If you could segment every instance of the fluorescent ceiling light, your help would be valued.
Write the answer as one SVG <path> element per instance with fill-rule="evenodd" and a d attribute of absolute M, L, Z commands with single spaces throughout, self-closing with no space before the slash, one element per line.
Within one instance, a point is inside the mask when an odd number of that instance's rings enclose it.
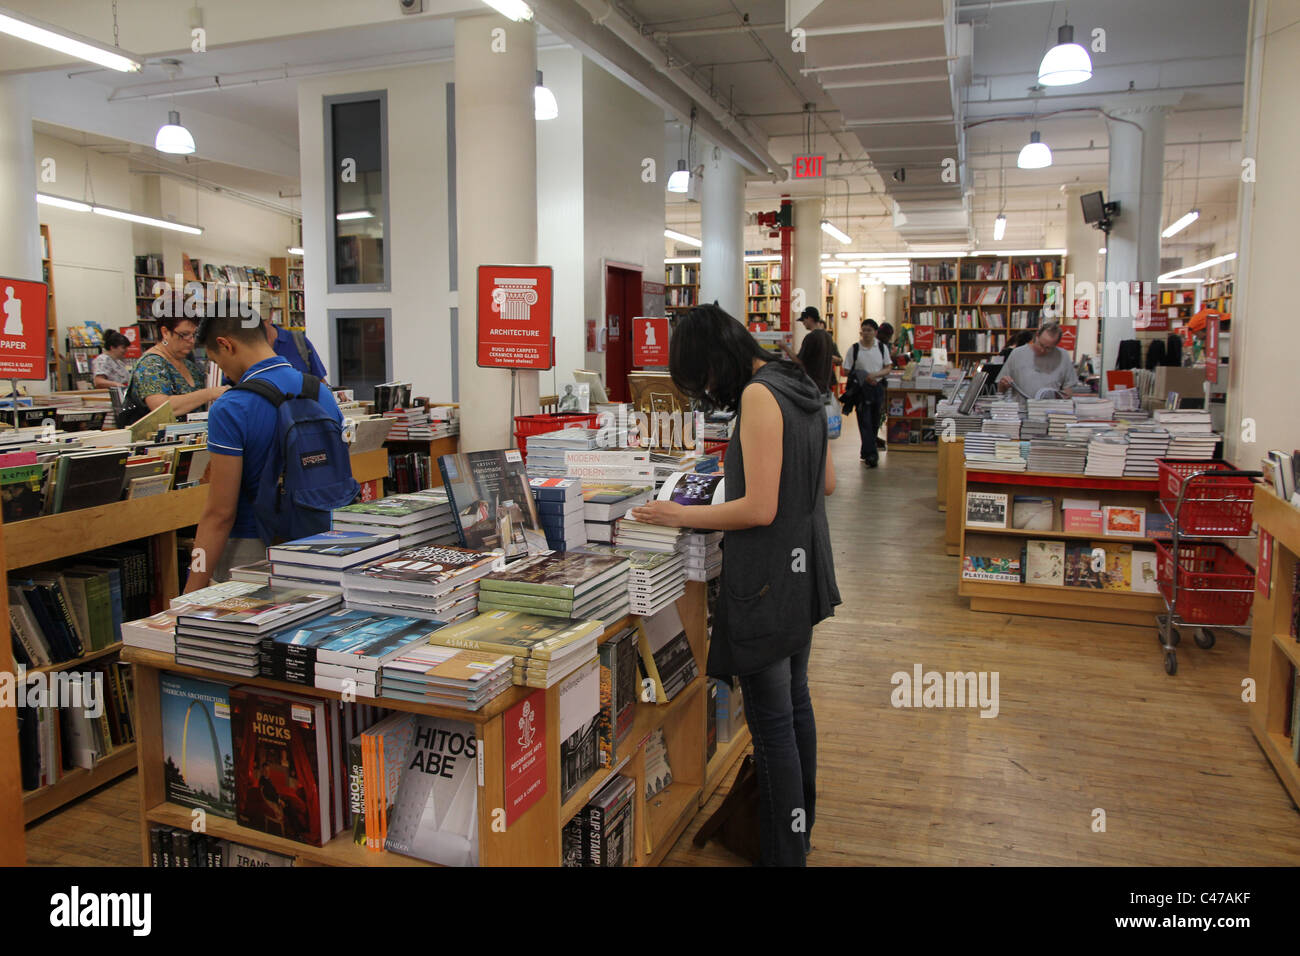
<path fill-rule="evenodd" d="M 141 70 L 140 62 L 92 39 L 80 36 L 42 22 L 19 16 L 11 11 L 0 11 L 0 32 L 94 63 L 103 67 L 121 72 L 137 72 Z"/>
<path fill-rule="evenodd" d="M 1107 253 L 1107 247 L 1104 246 L 1099 249 L 1099 254 L 1104 255 Z"/>
<path fill-rule="evenodd" d="M 827 253 L 822 253 L 821 255 L 821 259 L 825 260 L 831 258 L 831 254 Z"/>
<path fill-rule="evenodd" d="M 668 179 L 667 188 L 667 192 L 680 193 L 687 193 L 689 186 L 690 174 L 684 159 L 679 159 L 677 167 Z"/>
<path fill-rule="evenodd" d="M 696 256 L 694 257 L 668 257 L 664 259 L 665 264 L 699 264 L 701 261 L 701 257 Z"/>
<path fill-rule="evenodd" d="M 1023 147 L 1018 156 L 1017 167 L 1024 169 L 1038 169 L 1052 166 L 1052 156 L 1050 148 L 1041 141 L 1040 133 L 1036 130 L 1031 133 L 1030 142 Z"/>
<path fill-rule="evenodd" d="M 777 262 L 781 261 L 781 255 L 752 254 L 744 256 L 744 261 L 749 262 Z"/>
<path fill-rule="evenodd" d="M 48 205 L 73 211 L 84 212 L 91 212 L 92 206 L 86 203 L 45 194 L 37 193 L 36 200 L 39 204 Z"/>
<path fill-rule="evenodd" d="M 826 233 L 844 244 L 848 244 L 852 242 L 852 238 L 838 228 L 827 219 L 822 219 L 820 224 L 822 231 Z"/>
<path fill-rule="evenodd" d="M 1007 220 L 1005 215 L 1000 213 L 995 219 L 993 235 L 994 241 L 1001 241 L 1005 235 Z"/>
<path fill-rule="evenodd" d="M 664 234 L 666 238 L 696 247 L 702 247 L 702 240 L 683 233 L 670 229 L 665 229 Z"/>
<path fill-rule="evenodd" d="M 287 247 L 286 252 L 290 255 L 300 256 L 300 257 L 305 255 L 304 249 L 300 247 Z"/>
<path fill-rule="evenodd" d="M 1238 254 L 1236 252 L 1205 260 L 1192 266 L 1171 271 L 1158 276 L 1157 282 L 1163 282 L 1168 279 L 1194 272 L 1236 259 Z"/>
<path fill-rule="evenodd" d="M 1187 213 L 1163 230 L 1161 234 L 1162 238 L 1170 238 L 1190 225 L 1199 218 L 1199 210 L 1193 209 Z"/>
<path fill-rule="evenodd" d="M 1057 44 L 1047 51 L 1040 64 L 1037 81 L 1044 86 L 1059 86 L 1072 85 L 1084 82 L 1092 77 L 1092 64 L 1087 50 L 1082 46 L 1073 42 L 1073 27 L 1067 24 L 1059 28 Z"/>
<path fill-rule="evenodd" d="M 983 255 L 1011 256 L 1044 256 L 1065 255 L 1068 251 L 1063 248 L 1057 248 L 1055 249 L 1032 249 L 1001 251 L 994 253 L 987 253 Z"/>
<path fill-rule="evenodd" d="M 1157 284 L 1164 284 L 1179 285 L 1200 284 L 1207 280 L 1200 278 L 1176 278 L 1174 279 L 1158 279 Z"/>
<path fill-rule="evenodd" d="M 533 20 L 533 12 L 530 6 L 522 0 L 483 0 L 486 4 L 508 18 L 515 22 Z"/>
<path fill-rule="evenodd" d="M 336 214 L 336 220 L 341 221 L 369 219 L 374 217 L 374 213 L 369 210 L 360 210 Z"/>
<path fill-rule="evenodd" d="M 187 155 L 195 152 L 195 142 L 190 132 L 180 123 L 179 112 L 172 109 L 168 114 L 168 122 L 158 129 L 155 139 L 155 147 L 158 151 L 171 154 Z"/>
<path fill-rule="evenodd" d="M 535 120 L 540 121 L 552 120 L 558 117 L 558 104 L 554 95 L 543 83 L 543 76 L 542 71 L 538 70 L 534 92 L 535 114 Z"/>
<path fill-rule="evenodd" d="M 98 205 L 94 205 L 91 210 L 96 214 L 140 224 L 152 226 L 193 235 L 203 235 L 203 230 L 201 228 L 180 223 L 163 220 Z"/>

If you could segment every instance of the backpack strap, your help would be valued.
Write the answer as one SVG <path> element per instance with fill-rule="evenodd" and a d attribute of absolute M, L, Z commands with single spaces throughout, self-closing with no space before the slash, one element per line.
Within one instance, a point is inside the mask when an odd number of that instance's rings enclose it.
<path fill-rule="evenodd" d="M 298 352 L 307 369 L 310 370 L 312 366 L 310 347 L 305 333 L 299 330 L 292 330 L 291 334 Z"/>
<path fill-rule="evenodd" d="M 278 409 L 288 397 L 276 387 L 268 382 L 257 378 L 235 384 L 232 389 L 248 391 L 261 396 L 270 402 Z"/>
<path fill-rule="evenodd" d="M 303 383 L 301 393 L 299 397 L 310 399 L 319 403 L 319 399 L 321 380 L 315 376 L 308 373 L 303 373 Z"/>

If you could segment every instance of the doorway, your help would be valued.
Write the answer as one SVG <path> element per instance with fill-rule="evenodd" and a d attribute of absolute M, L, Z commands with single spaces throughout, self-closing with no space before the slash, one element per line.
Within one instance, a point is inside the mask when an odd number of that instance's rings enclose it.
<path fill-rule="evenodd" d="M 642 270 L 638 267 L 605 263 L 604 318 L 607 339 L 605 383 L 609 399 L 614 402 L 626 402 L 631 399 L 626 376 L 632 369 L 632 318 L 642 314 Z"/>

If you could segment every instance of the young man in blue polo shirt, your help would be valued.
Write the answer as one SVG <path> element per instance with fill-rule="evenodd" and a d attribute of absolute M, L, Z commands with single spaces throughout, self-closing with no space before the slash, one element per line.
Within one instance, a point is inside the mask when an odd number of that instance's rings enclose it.
<path fill-rule="evenodd" d="M 211 406 L 208 419 L 209 496 L 196 533 L 195 549 L 204 560 L 193 562 L 186 586 L 186 593 L 229 578 L 229 568 L 265 559 L 265 545 L 258 536 L 254 514 L 254 501 L 263 471 L 277 436 L 277 410 L 266 398 L 249 391 L 230 389 Z M 239 383 L 259 377 L 289 395 L 301 394 L 304 374 L 272 349 L 260 320 L 232 317 L 208 317 L 199 329 L 198 340 L 227 377 Z M 341 425 L 344 421 L 332 392 L 322 385 L 318 401 Z"/>

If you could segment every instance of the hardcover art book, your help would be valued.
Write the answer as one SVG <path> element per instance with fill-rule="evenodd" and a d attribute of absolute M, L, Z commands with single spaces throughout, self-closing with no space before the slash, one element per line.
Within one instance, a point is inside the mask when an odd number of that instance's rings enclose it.
<path fill-rule="evenodd" d="M 181 627 L 190 626 L 231 632 L 259 634 L 282 627 L 327 610 L 341 601 L 340 594 L 294 589 L 263 587 L 241 596 L 233 596 L 206 607 L 193 607 L 183 610 L 177 620 Z"/>
<path fill-rule="evenodd" d="M 1045 540 L 1029 540 L 1026 545 L 1025 583 L 1031 584 L 1064 586 L 1065 556 L 1065 542 Z"/>
<path fill-rule="evenodd" d="M 519 450 L 508 449 L 439 456 L 439 464 L 464 548 L 481 550 L 501 549 L 507 559 L 547 550 L 545 535 L 538 516 L 528 477 Z"/>
<path fill-rule="evenodd" d="M 509 611 L 493 611 L 440 629 L 431 635 L 430 642 L 438 645 L 511 654 L 516 657 L 547 659 L 564 654 L 574 645 L 593 640 L 601 633 L 602 625 L 594 621 L 574 621 Z"/>
<path fill-rule="evenodd" d="M 166 800 L 181 806 L 199 808 L 221 817 L 234 819 L 235 813 L 235 784 L 231 729 L 230 687 L 225 684 L 164 672 L 159 679 L 164 761 L 164 784 Z"/>
<path fill-rule="evenodd" d="M 391 590 L 435 596 L 456 586 L 479 578 L 503 564 L 500 555 L 493 552 L 435 545 L 429 545 L 405 550 L 388 557 L 348 571 L 343 578 L 345 589 L 350 586 L 375 590 Z"/>
<path fill-rule="evenodd" d="M 392 808 L 388 816 L 384 849 L 447 866 L 474 866 L 478 864 L 477 761 L 477 742 L 472 724 L 416 714 L 413 735 Z"/>
<path fill-rule="evenodd" d="M 1055 505 L 1052 497 L 1015 495 L 1013 501 L 1013 510 L 1012 527 L 1016 529 L 1042 531 L 1052 531 Z"/>
<path fill-rule="evenodd" d="M 701 473 L 693 472 L 675 472 L 667 478 L 657 494 L 657 500 L 670 501 L 687 506 L 717 504 L 725 503 L 725 491 L 724 476 L 720 473 Z"/>
<path fill-rule="evenodd" d="M 1096 562 L 1100 567 L 1094 567 L 1093 545 L 1085 544 L 1068 544 L 1066 550 L 1065 586 L 1095 589 L 1103 589 L 1103 578 L 1104 562 Z"/>
<path fill-rule="evenodd" d="M 272 562 L 317 567 L 342 568 L 387 555 L 397 550 L 397 534 L 367 534 L 362 532 L 333 530 L 273 546 L 268 549 L 268 557 Z"/>
<path fill-rule="evenodd" d="M 560 598 L 572 602 L 629 571 L 629 562 L 622 557 L 598 555 L 572 551 L 533 556 L 514 563 L 505 569 L 492 572 L 479 580 L 483 592 L 492 591 Z"/>
<path fill-rule="evenodd" d="M 966 525 L 970 527 L 1007 528 L 1007 509 L 1008 495 L 1004 493 L 966 492 Z"/>

